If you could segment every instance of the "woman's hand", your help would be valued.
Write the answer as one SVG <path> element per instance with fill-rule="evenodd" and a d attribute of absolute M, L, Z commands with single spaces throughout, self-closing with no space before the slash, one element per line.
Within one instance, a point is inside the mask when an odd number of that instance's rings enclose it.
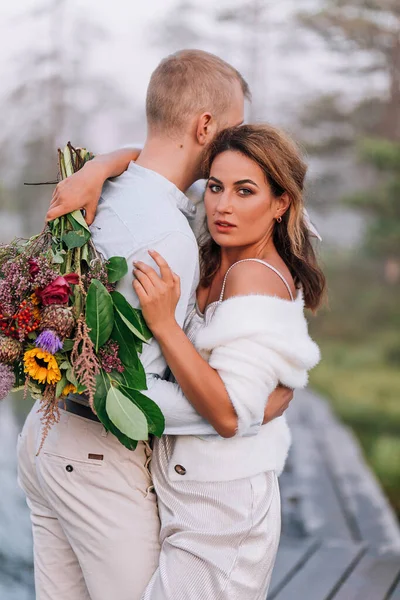
<path fill-rule="evenodd" d="M 46 220 L 49 221 L 78 209 L 85 209 L 85 220 L 89 225 L 93 223 L 105 179 L 104 178 L 103 171 L 97 164 L 90 161 L 80 170 L 58 183 L 53 193 L 51 204 L 46 216 Z"/>
<path fill-rule="evenodd" d="M 155 251 L 149 251 L 150 256 L 160 268 L 161 278 L 152 267 L 140 261 L 135 263 L 133 287 L 139 299 L 143 315 L 149 328 L 157 339 L 161 338 L 177 326 L 175 318 L 175 312 L 181 293 L 179 276 L 173 272 L 163 257 Z"/>

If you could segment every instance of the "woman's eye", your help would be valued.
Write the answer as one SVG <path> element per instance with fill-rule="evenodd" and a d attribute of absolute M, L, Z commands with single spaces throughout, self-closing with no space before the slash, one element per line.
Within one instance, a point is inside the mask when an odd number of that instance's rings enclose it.
<path fill-rule="evenodd" d="M 210 190 L 214 193 L 219 193 L 221 191 L 221 187 L 218 185 L 214 184 L 210 184 L 209 187 Z"/>
<path fill-rule="evenodd" d="M 243 196 L 248 196 L 253 194 L 253 191 L 248 188 L 240 188 L 239 190 L 239 194 Z"/>

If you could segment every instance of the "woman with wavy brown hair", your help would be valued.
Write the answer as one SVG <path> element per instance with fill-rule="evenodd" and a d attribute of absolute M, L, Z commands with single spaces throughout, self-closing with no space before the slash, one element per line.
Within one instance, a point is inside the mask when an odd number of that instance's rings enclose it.
<path fill-rule="evenodd" d="M 144 600 L 185 600 L 198 598 L 260 600 L 266 597 L 280 537 L 280 502 L 278 476 L 282 472 L 290 444 L 290 434 L 284 415 L 262 425 L 266 400 L 279 383 L 294 389 L 306 386 L 309 371 L 319 360 L 319 350 L 308 334 L 304 308 L 316 311 L 323 298 L 326 280 L 317 263 L 304 210 L 303 192 L 306 166 L 295 143 L 279 130 L 268 125 L 244 125 L 221 132 L 207 150 L 204 168 L 208 178 L 204 201 L 207 218 L 207 233 L 200 247 L 201 273 L 196 305 L 188 316 L 183 331 L 176 323 L 175 310 L 180 294 L 179 278 L 159 254 L 148 250 L 158 270 L 143 262 L 135 262 L 133 286 L 148 324 L 160 346 L 175 380 L 176 396 L 184 394 L 200 415 L 214 427 L 216 435 L 166 435 L 154 441 L 152 471 L 161 522 L 161 547 L 160 564 L 143 596 Z"/>

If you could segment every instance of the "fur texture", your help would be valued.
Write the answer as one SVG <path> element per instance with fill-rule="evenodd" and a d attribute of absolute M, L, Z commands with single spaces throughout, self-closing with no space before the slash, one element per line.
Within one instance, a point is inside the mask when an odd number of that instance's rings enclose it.
<path fill-rule="evenodd" d="M 223 380 L 238 417 L 238 429 L 235 438 L 206 440 L 193 436 L 177 436 L 168 472 L 173 480 L 179 480 L 182 476 L 175 472 L 174 465 L 184 465 L 186 470 L 185 480 L 212 481 L 227 480 L 251 476 L 262 471 L 275 470 L 278 474 L 282 472 L 290 445 L 290 433 L 284 416 L 262 426 L 265 405 L 268 398 L 279 382 L 294 389 L 306 386 L 308 379 L 308 370 L 314 367 L 321 359 L 318 347 L 309 336 L 307 322 L 304 315 L 304 301 L 300 291 L 294 302 L 278 298 L 261 295 L 235 297 L 222 302 L 218 307 L 209 324 L 198 332 L 195 342 L 196 347 L 219 374 Z M 259 424 L 259 428 L 254 428 L 255 423 Z"/>
<path fill-rule="evenodd" d="M 306 387 L 308 379 L 308 371 L 319 362 L 320 356 L 318 347 L 310 338 L 304 312 L 304 304 L 301 291 L 295 301 L 291 302 L 275 297 L 256 295 L 236 297 L 224 301 L 217 309 L 209 325 L 201 330 L 196 339 L 196 346 L 208 359 L 211 366 L 218 371 L 225 384 L 227 390 L 238 416 L 238 435 L 247 435 L 252 423 L 262 421 L 266 400 L 279 382 L 294 389 Z"/>

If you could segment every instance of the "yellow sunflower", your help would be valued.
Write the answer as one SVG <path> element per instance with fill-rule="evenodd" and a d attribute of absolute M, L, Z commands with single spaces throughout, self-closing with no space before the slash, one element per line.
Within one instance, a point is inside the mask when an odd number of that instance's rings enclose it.
<path fill-rule="evenodd" d="M 40 383 L 55 384 L 61 379 L 61 374 L 55 357 L 51 354 L 40 348 L 33 348 L 33 349 L 26 351 L 24 355 L 24 371 L 32 378 L 36 380 Z"/>
<path fill-rule="evenodd" d="M 65 396 L 66 396 L 71 393 L 74 394 L 77 392 L 77 388 L 71 383 L 68 383 L 64 388 L 62 391 L 62 395 Z"/>

